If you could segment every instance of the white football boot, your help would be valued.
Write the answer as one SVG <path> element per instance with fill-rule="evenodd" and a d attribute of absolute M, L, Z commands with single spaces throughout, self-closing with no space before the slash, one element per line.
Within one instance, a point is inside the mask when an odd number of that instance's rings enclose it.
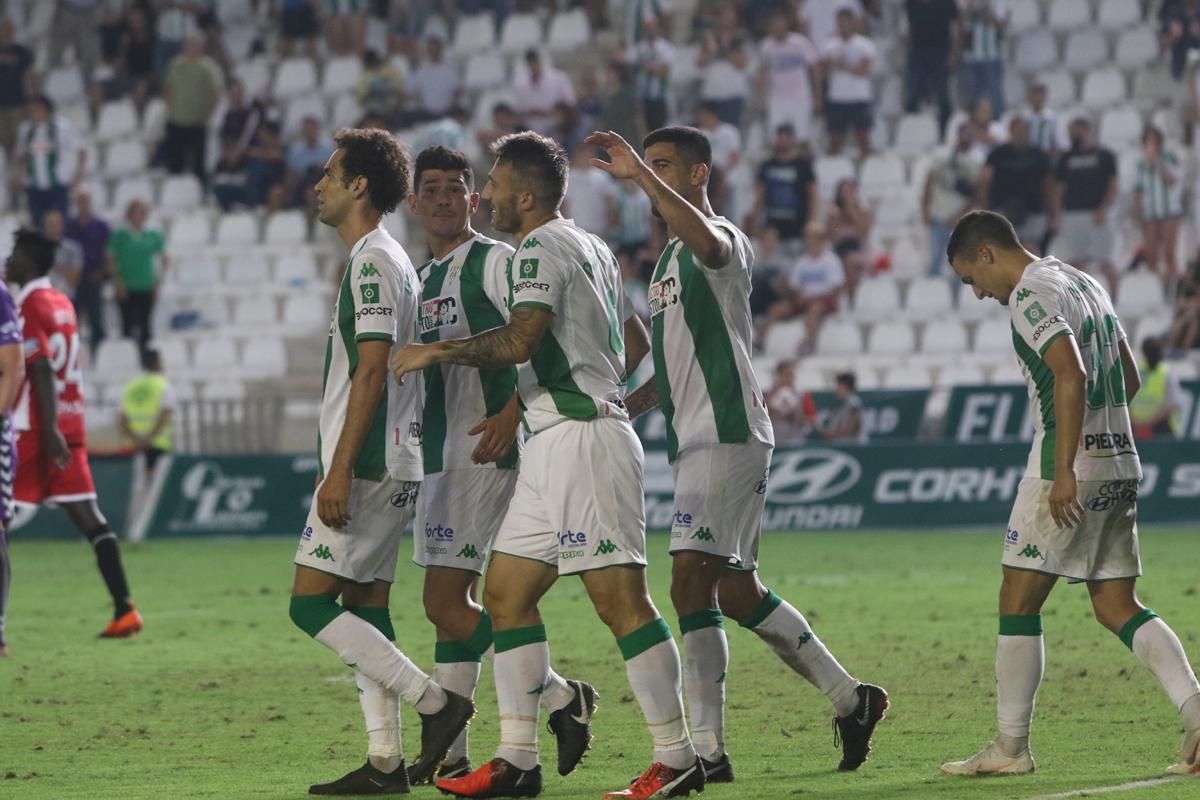
<path fill-rule="evenodd" d="M 976 754 L 965 760 L 948 762 L 940 766 L 941 773 L 948 775 L 995 775 L 1026 774 L 1035 771 L 1035 763 L 1028 746 L 1015 757 L 1005 755 L 994 740 Z"/>

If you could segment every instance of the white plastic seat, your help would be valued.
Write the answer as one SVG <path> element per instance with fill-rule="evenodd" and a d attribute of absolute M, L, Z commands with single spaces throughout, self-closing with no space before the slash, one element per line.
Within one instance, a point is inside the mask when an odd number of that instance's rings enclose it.
<path fill-rule="evenodd" d="M 165 371 L 169 376 L 186 374 L 190 367 L 190 357 L 188 345 L 185 339 L 175 336 L 169 336 L 161 339 L 157 339 L 152 342 L 153 348 L 157 350 Z"/>
<path fill-rule="evenodd" d="M 244 94 L 248 99 L 260 96 L 267 90 L 271 82 L 271 72 L 269 62 L 264 58 L 254 58 L 238 64 L 235 69 L 235 75 L 242 85 Z"/>
<path fill-rule="evenodd" d="M 1059 61 L 1057 41 L 1053 33 L 1043 28 L 1036 28 L 1022 35 L 1017 42 L 1014 63 L 1020 71 L 1027 73 L 1037 73 L 1056 65 Z"/>
<path fill-rule="evenodd" d="M 824 156 L 816 159 L 813 165 L 818 191 L 823 198 L 829 199 L 833 197 L 838 182 L 844 179 L 854 179 L 856 175 L 853 161 L 845 156 Z"/>
<path fill-rule="evenodd" d="M 239 402 L 246 399 L 247 393 L 244 383 L 240 380 L 234 379 L 221 379 L 202 382 L 200 386 L 200 394 L 205 400 L 212 401 Z"/>
<path fill-rule="evenodd" d="M 463 81 L 464 87 L 470 90 L 479 91 L 497 88 L 507 84 L 508 66 L 506 59 L 497 53 L 491 52 L 481 52 L 469 56 L 464 70 Z"/>
<path fill-rule="evenodd" d="M 112 142 L 106 150 L 104 162 L 104 175 L 110 178 L 119 178 L 144 172 L 147 165 L 147 154 L 145 145 L 138 138 L 129 138 Z"/>
<path fill-rule="evenodd" d="M 1094 28 L 1073 31 L 1068 37 L 1063 61 L 1063 65 L 1069 69 L 1076 71 L 1082 71 L 1090 69 L 1108 60 L 1108 44 L 1106 34 L 1101 30 Z"/>
<path fill-rule="evenodd" d="M 777 358 L 791 358 L 796 356 L 798 350 L 805 338 L 805 328 L 802 320 L 794 319 L 776 323 L 769 328 L 763 346 L 765 355 Z"/>
<path fill-rule="evenodd" d="M 298 332 L 304 331 L 309 332 L 325 328 L 329 325 L 331 310 L 324 297 L 311 293 L 296 293 L 288 296 L 284 302 L 282 320 L 283 325 L 291 331 Z"/>
<path fill-rule="evenodd" d="M 876 320 L 895 315 L 901 308 L 900 290 L 896 280 L 890 277 L 880 276 L 863 282 L 858 287 L 854 302 L 854 314 L 861 319 Z"/>
<path fill-rule="evenodd" d="M 930 372 L 927 368 L 917 365 L 908 365 L 902 366 L 894 365 L 884 369 L 880 382 L 880 388 L 898 390 L 928 388 L 932 383 Z"/>
<path fill-rule="evenodd" d="M 884 78 L 881 89 L 878 94 L 876 109 L 878 115 L 888 119 L 898 118 L 904 113 L 903 102 L 903 80 L 901 76 L 896 74 L 892 74 Z"/>
<path fill-rule="evenodd" d="M 670 80 L 672 85 L 678 87 L 686 86 L 700 77 L 700 69 L 697 63 L 697 58 L 699 51 L 699 45 L 676 46 L 670 72 Z"/>
<path fill-rule="evenodd" d="M 543 32 L 541 22 L 535 13 L 514 13 L 507 15 L 501 28 L 499 46 L 502 53 L 517 54 L 529 48 L 539 48 L 543 42 Z"/>
<path fill-rule="evenodd" d="M 984 371 L 978 365 L 968 362 L 959 362 L 961 363 L 946 366 L 939 370 L 934 384 L 940 388 L 951 388 L 958 386 L 980 385 L 985 383 Z"/>
<path fill-rule="evenodd" d="M 297 249 L 279 257 L 275 263 L 275 282 L 282 286 L 293 289 L 303 288 L 318 281 L 318 267 L 315 259 L 310 251 Z"/>
<path fill-rule="evenodd" d="M 949 355 L 966 353 L 968 349 L 968 339 L 966 327 L 962 322 L 951 318 L 937 318 L 927 324 L 924 329 L 921 339 L 921 353 L 928 355 Z"/>
<path fill-rule="evenodd" d="M 332 114 L 329 119 L 330 127 L 336 130 L 345 127 L 353 127 L 363 116 L 363 110 L 356 97 L 350 94 L 339 95 L 333 105 Z"/>
<path fill-rule="evenodd" d="M 859 179 L 861 191 L 864 197 L 871 198 L 890 193 L 905 187 L 906 183 L 904 163 L 899 157 L 889 153 L 871 155 L 863 162 Z"/>
<path fill-rule="evenodd" d="M 176 288 L 191 291 L 212 289 L 220 284 L 220 265 L 216 258 L 208 254 L 196 253 L 173 265 L 168 274 L 171 285 Z"/>
<path fill-rule="evenodd" d="M 194 251 L 198 247 L 209 244 L 211 237 L 211 225 L 208 215 L 205 211 L 199 210 L 179 215 L 173 220 L 168 237 L 168 248 L 174 252 L 181 252 Z"/>
<path fill-rule="evenodd" d="M 1074 105 L 1077 101 L 1077 91 L 1075 77 L 1067 70 L 1051 70 L 1039 76 L 1040 81 L 1046 85 L 1048 101 L 1052 106 L 1061 107 Z"/>
<path fill-rule="evenodd" d="M 223 283 L 228 286 L 233 286 L 241 288 L 257 287 L 262 288 L 271 284 L 271 272 L 269 264 L 265 258 L 252 257 L 234 257 L 226 262 L 223 269 Z M 260 298 L 254 298 L 256 304 L 261 306 L 262 302 Z"/>
<path fill-rule="evenodd" d="M 887 355 L 908 356 L 916 351 L 916 339 L 912 325 L 907 322 L 882 322 L 873 325 L 868 337 L 867 352 L 871 355 Z"/>
<path fill-rule="evenodd" d="M 203 200 L 203 189 L 195 175 L 184 174 L 168 176 L 164 181 L 160 189 L 159 206 L 162 210 L 173 211 L 191 211 L 201 207 Z"/>
<path fill-rule="evenodd" d="M 934 319 L 936 315 L 949 313 L 953 307 L 953 299 L 947 279 L 940 277 L 926 276 L 912 280 L 906 293 L 905 312 L 912 318 L 924 320 Z"/>
<path fill-rule="evenodd" d="M 1136 326 L 1136 330 L 1125 330 L 1130 341 L 1130 345 L 1134 352 L 1140 352 L 1141 345 L 1150 337 L 1160 337 L 1169 332 L 1173 321 L 1170 315 L 1161 313 L 1157 314 L 1150 314 L 1141 319 Z"/>
<path fill-rule="evenodd" d="M 239 247 L 258 243 L 258 221 L 252 213 L 242 212 L 222 216 L 219 220 L 215 238 L 215 243 L 224 247 Z"/>
<path fill-rule="evenodd" d="M 113 210 L 123 218 L 130 202 L 134 200 L 140 200 L 153 207 L 155 200 L 155 193 L 153 183 L 146 177 L 123 178 L 117 185 L 112 200 Z"/>
<path fill-rule="evenodd" d="M 835 318 L 826 321 L 822 326 L 818 334 L 816 346 L 816 352 L 820 355 L 860 355 L 863 351 L 863 340 L 861 331 L 857 323 L 849 320 Z"/>
<path fill-rule="evenodd" d="M 233 313 L 231 319 L 231 325 L 239 331 L 250 332 L 257 334 L 275 327 L 278 322 L 278 314 L 274 297 L 269 296 L 265 298 L 257 297 L 240 297 L 235 299 L 233 306 Z"/>
<path fill-rule="evenodd" d="M 192 362 L 192 369 L 198 373 L 207 373 L 215 375 L 228 374 L 231 368 L 238 363 L 238 356 L 236 347 L 233 339 L 227 336 L 209 335 L 201 338 L 196 341 Z"/>
<path fill-rule="evenodd" d="M 321 90 L 324 95 L 332 95 L 341 93 L 352 92 L 356 87 L 362 71 L 361 59 L 351 56 L 332 59 L 326 64 L 322 79 Z"/>
<path fill-rule="evenodd" d="M 283 339 L 267 336 L 256 336 L 247 340 L 243 346 L 241 358 L 241 367 L 244 375 L 265 378 L 281 377 L 287 373 L 287 352 Z"/>
<path fill-rule="evenodd" d="M 136 108 L 131 100 L 125 99 L 105 103 L 101 108 L 94 133 L 95 138 L 99 141 L 106 142 L 114 141 L 132 136 L 137 133 L 139 124 Z"/>
<path fill-rule="evenodd" d="M 307 225 L 303 212 L 299 210 L 287 210 L 274 213 L 267 219 L 264 232 L 264 243 L 269 244 L 285 244 L 291 246 L 307 241 Z"/>
<path fill-rule="evenodd" d="M 284 114 L 282 131 L 285 141 L 300 136 L 304 119 L 311 116 L 324 121 L 327 115 L 325 101 L 317 92 L 296 96 L 288 103 Z"/>
<path fill-rule="evenodd" d="M 1148 27 L 1138 27 L 1122 32 L 1116 43 L 1115 60 L 1117 65 L 1124 68 L 1140 68 L 1155 60 L 1159 54 L 1159 41 L 1153 30 Z"/>
<path fill-rule="evenodd" d="M 1025 383 L 1023 372 L 1020 364 L 1014 356 L 998 361 L 993 364 L 988 376 L 987 382 L 992 385 L 1020 385 Z"/>
<path fill-rule="evenodd" d="M 1131 0 L 1101 0 L 1098 13 L 1098 24 L 1107 31 L 1122 31 L 1140 22 L 1141 15 L 1138 3 Z"/>
<path fill-rule="evenodd" d="M 1153 64 L 1136 71 L 1134 81 L 1134 90 L 1133 97 L 1136 103 L 1140 105 L 1157 106 L 1177 102 L 1177 84 L 1164 64 Z"/>
<path fill-rule="evenodd" d="M 910 114 L 901 117 L 897 125 L 894 143 L 895 151 L 902 156 L 915 157 L 936 147 L 938 143 L 939 133 L 936 118 L 931 114 Z"/>
<path fill-rule="evenodd" d="M 581 7 L 572 10 L 555 14 L 550 23 L 546 39 L 548 48 L 553 52 L 559 52 L 570 51 L 588 44 L 592 36 L 590 23 L 586 13 Z"/>
<path fill-rule="evenodd" d="M 1103 108 L 1124 101 L 1126 97 L 1125 78 L 1118 68 L 1105 68 L 1088 73 L 1084 81 L 1080 101 L 1087 108 Z"/>
<path fill-rule="evenodd" d="M 486 13 L 458 17 L 451 49 L 455 55 L 463 57 L 492 50 L 495 44 L 495 23 L 493 15 Z"/>
<path fill-rule="evenodd" d="M 1113 149 L 1120 150 L 1135 144 L 1139 141 L 1143 130 L 1143 123 L 1141 115 L 1134 108 L 1127 106 L 1119 106 L 1105 111 L 1101 118 L 1099 128 L 1099 139 L 1101 143 Z"/>
<path fill-rule="evenodd" d="M 1122 316 L 1139 316 L 1143 314 L 1157 314 L 1170 316 L 1170 308 L 1165 299 L 1160 278 L 1153 273 L 1142 270 L 1124 276 L 1121 281 L 1118 294 L 1117 309 Z"/>
<path fill-rule="evenodd" d="M 1037 0 L 1010 0 L 1010 13 L 1009 30 L 1015 33 L 1027 31 L 1039 27 L 1042 23 L 1041 7 Z"/>
<path fill-rule="evenodd" d="M 318 78 L 315 64 L 311 59 L 300 57 L 293 57 L 281 62 L 275 75 L 272 87 L 272 93 L 277 99 L 286 100 L 313 92 L 318 88 Z"/>
<path fill-rule="evenodd" d="M 981 321 L 975 330 L 973 352 L 979 354 L 993 354 L 1008 353 L 1012 351 L 1013 343 L 1011 321 L 1001 318 L 992 318 Z"/>
<path fill-rule="evenodd" d="M 73 65 L 54 68 L 47 74 L 43 84 L 43 92 L 48 96 L 58 105 L 69 105 L 85 98 L 86 91 L 79 68 Z"/>
<path fill-rule="evenodd" d="M 137 343 L 131 339 L 124 339 L 106 338 L 99 343 L 93 373 L 114 381 L 127 379 L 140 372 L 140 358 Z"/>
<path fill-rule="evenodd" d="M 1065 32 L 1078 29 L 1091 23 L 1092 12 L 1089 0 L 1055 0 L 1048 4 L 1047 26 L 1051 30 L 1059 32 Z"/>

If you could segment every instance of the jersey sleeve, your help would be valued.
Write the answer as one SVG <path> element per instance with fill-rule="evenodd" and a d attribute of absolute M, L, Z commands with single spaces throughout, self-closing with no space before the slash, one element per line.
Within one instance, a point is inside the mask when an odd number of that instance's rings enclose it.
<path fill-rule="evenodd" d="M 484 265 L 483 288 L 486 295 L 493 305 L 507 319 L 509 315 L 509 270 L 514 250 L 504 243 L 497 242 L 491 246 Z"/>
<path fill-rule="evenodd" d="M 1052 341 L 1063 335 L 1073 335 L 1062 313 L 1062 298 L 1057 292 L 1040 284 L 1029 281 L 1021 281 L 1015 291 L 1015 301 L 1010 305 L 1013 330 L 1023 343 L 1040 357 Z"/>
<path fill-rule="evenodd" d="M 27 302 L 23 309 L 23 350 L 26 363 L 31 364 L 39 358 L 49 358 L 51 354 L 47 332 L 44 322 L 42 310 L 35 302 Z"/>
<path fill-rule="evenodd" d="M 747 238 L 738 230 L 727 224 L 715 222 L 714 226 L 721 232 L 730 243 L 732 248 L 729 262 L 720 267 L 712 267 L 696 260 L 710 276 L 717 277 L 736 276 L 740 273 L 749 271 L 752 267 L 754 256 L 752 246 Z"/>
<path fill-rule="evenodd" d="M 361 252 L 355 256 L 348 268 L 350 272 L 348 283 L 355 314 L 355 341 L 380 340 L 395 342 L 397 338 L 397 313 L 401 299 L 399 282 L 403 279 L 400 265 L 396 264 L 389 255 L 382 251 L 372 249 Z"/>
<path fill-rule="evenodd" d="M 512 291 L 512 309 L 523 306 L 537 307 L 558 313 L 571 277 L 570 268 L 563 263 L 564 259 L 538 241 L 536 234 L 525 240 L 521 250 L 514 255 L 510 275 Z"/>

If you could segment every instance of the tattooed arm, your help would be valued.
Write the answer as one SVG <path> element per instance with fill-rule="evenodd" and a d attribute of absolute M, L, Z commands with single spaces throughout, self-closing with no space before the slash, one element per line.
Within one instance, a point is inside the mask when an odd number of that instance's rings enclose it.
<path fill-rule="evenodd" d="M 656 381 L 652 379 L 630 394 L 624 400 L 627 412 L 632 420 L 633 419 L 659 406 L 660 400 Z"/>
<path fill-rule="evenodd" d="M 410 344 L 401 349 L 392 360 L 392 372 L 401 383 L 404 375 L 440 363 L 449 363 L 482 368 L 490 368 L 523 363 L 531 358 L 555 315 L 549 309 L 531 305 L 520 305 L 512 309 L 509 322 L 505 325 L 468 338 L 428 344 Z"/>

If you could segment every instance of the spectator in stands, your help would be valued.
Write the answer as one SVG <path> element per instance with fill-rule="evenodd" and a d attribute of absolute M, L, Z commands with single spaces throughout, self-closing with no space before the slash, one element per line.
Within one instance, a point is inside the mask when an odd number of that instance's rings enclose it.
<path fill-rule="evenodd" d="M 666 20 L 664 0 L 622 0 L 624 27 L 622 31 L 622 47 L 634 49 L 651 36 L 650 29 L 653 24 L 655 30 L 662 30 L 662 25 Z"/>
<path fill-rule="evenodd" d="M 76 215 L 66 223 L 66 237 L 80 243 L 83 253 L 82 271 L 74 293 L 73 300 L 78 318 L 87 320 L 90 333 L 90 347 L 93 355 L 100 342 L 105 338 L 104 306 L 103 291 L 108 278 L 105 262 L 107 246 L 110 236 L 110 229 L 107 223 L 94 215 L 91 194 L 87 189 L 79 189 L 75 195 Z"/>
<path fill-rule="evenodd" d="M 225 109 L 218 130 L 218 136 L 222 143 L 231 142 L 237 150 L 244 153 L 254 139 L 260 125 L 264 120 L 264 106 L 260 100 L 247 101 L 244 86 L 240 80 L 235 79 L 228 82 Z"/>
<path fill-rule="evenodd" d="M 792 265 L 794 260 L 784 253 L 781 247 L 778 231 L 772 227 L 764 227 L 754 244 L 755 262 L 752 274 L 752 290 L 750 298 L 751 313 L 756 320 L 761 319 L 780 298 L 778 289 L 783 286 L 790 276 Z M 755 338 L 755 347 L 761 349 L 764 344 L 763 340 Z"/>
<path fill-rule="evenodd" d="M 55 252 L 55 261 L 49 276 L 53 285 L 69 297 L 73 296 L 82 272 L 84 255 L 81 243 L 66 237 L 66 223 L 64 215 L 57 210 L 50 210 L 42 218 L 43 231 L 47 237 L 58 245 Z"/>
<path fill-rule="evenodd" d="M 961 32 L 961 23 L 957 0 L 905 0 L 908 48 L 905 94 L 905 109 L 907 113 L 916 113 L 924 100 L 933 100 L 937 105 L 939 134 L 944 138 L 946 125 L 952 112 L 949 83 L 952 66 L 957 62 Z"/>
<path fill-rule="evenodd" d="M 1063 137 L 1057 113 L 1047 105 L 1048 93 L 1046 85 L 1038 80 L 1030 84 L 1027 93 L 1028 107 L 1024 115 L 1030 125 L 1032 143 L 1056 160 L 1064 148 Z"/>
<path fill-rule="evenodd" d="M 1200 345 L 1200 261 L 1190 263 L 1188 272 L 1181 281 L 1175 306 L 1173 322 L 1166 338 L 1169 351 L 1177 356 L 1183 356 L 1192 349 Z"/>
<path fill-rule="evenodd" d="M 852 10 L 844 8 L 838 11 L 838 35 L 823 44 L 822 53 L 825 74 L 829 76 L 825 108 L 826 127 L 830 135 L 829 153 L 835 155 L 841 152 L 847 133 L 854 132 L 861 158 L 866 157 L 871 151 L 871 142 L 873 91 L 870 72 L 878 54 L 874 42 L 858 33 L 859 19 Z"/>
<path fill-rule="evenodd" d="M 512 88 L 513 106 L 527 128 L 546 135 L 550 134 L 554 125 L 555 109 L 559 103 L 564 103 L 573 108 L 576 103 L 574 89 L 566 73 L 546 63 L 537 49 L 529 49 L 524 56 L 527 72 L 516 80 Z"/>
<path fill-rule="evenodd" d="M 841 261 L 830 247 L 825 225 L 813 220 L 805 228 L 804 250 L 795 261 L 791 273 L 777 291 L 781 299 L 770 308 L 764 321 L 760 324 L 756 339 L 765 343 L 769 328 L 773 323 L 803 315 L 806 337 L 798 350 L 802 356 L 813 352 L 821 325 L 826 317 L 837 311 L 839 299 L 845 287 L 845 276 Z"/>
<path fill-rule="evenodd" d="M 821 431 L 823 437 L 830 441 L 865 444 L 868 440 L 863 420 L 861 399 L 857 393 L 857 380 L 855 374 L 850 372 L 842 372 L 835 377 L 835 390 L 838 400 L 838 406 L 824 424 Z"/>
<path fill-rule="evenodd" d="M 412 82 L 417 96 L 419 117 L 424 120 L 437 119 L 446 116 L 457 101 L 460 82 L 459 68 L 456 63 L 446 60 L 444 41 L 437 35 L 426 38 L 425 57 L 412 74 Z"/>
<path fill-rule="evenodd" d="M 712 149 L 713 168 L 710 174 L 709 187 L 710 199 L 716 212 L 725 216 L 726 210 L 734 206 L 730 177 L 740 162 L 742 146 L 742 137 L 737 127 L 720 119 L 718 103 L 710 101 L 703 101 L 697 111 L 697 127 L 707 135 Z"/>
<path fill-rule="evenodd" d="M 577 109 L 574 105 L 559 101 L 553 109 L 553 121 L 547 134 L 561 145 L 568 152 L 573 152 L 582 144 L 583 140 L 591 131 L 583 128 Z"/>
<path fill-rule="evenodd" d="M 802 396 L 796 385 L 795 361 L 785 358 L 775 366 L 773 383 L 764 395 L 764 402 L 769 412 L 777 443 L 788 443 L 801 441 L 804 437 L 804 429 L 805 417 Z"/>
<path fill-rule="evenodd" d="M 164 80 L 171 65 L 185 48 L 188 37 L 200 31 L 196 16 L 203 6 L 186 0 L 166 0 L 157 4 L 155 22 L 155 73 L 157 79 Z"/>
<path fill-rule="evenodd" d="M 278 125 L 268 121 L 262 125 L 254 142 L 246 152 L 246 200 L 251 207 L 266 206 L 268 210 L 273 211 L 283 207 L 285 195 L 284 181 L 286 177 L 287 163 L 287 152 L 281 140 L 281 133 Z"/>
<path fill-rule="evenodd" d="M 651 227 L 652 206 L 648 196 L 631 181 L 619 181 L 619 190 L 616 195 L 609 227 L 613 231 L 611 239 L 615 245 L 615 250 L 619 258 L 624 257 L 636 269 L 641 251 L 648 247 L 652 232 Z"/>
<path fill-rule="evenodd" d="M 1047 210 L 1050 206 L 1053 187 L 1051 162 L 1046 153 L 1033 145 L 1027 120 L 1023 117 L 1014 115 L 1009 122 L 1009 142 L 998 146 L 992 151 L 978 177 L 975 198 L 976 205 L 1005 215 L 1012 223 L 1024 247 L 1031 252 L 1040 253 L 1047 230 Z"/>
<path fill-rule="evenodd" d="M 576 95 L 577 103 L 576 108 L 582 129 L 589 132 L 601 129 L 599 121 L 601 117 L 603 98 L 597 70 L 590 66 L 583 69 L 579 75 Z"/>
<path fill-rule="evenodd" d="M 619 61 L 611 61 L 608 66 L 606 91 L 601 101 L 598 129 L 614 131 L 630 142 L 640 141 L 640 97 L 634 86 L 634 73 L 631 67 Z"/>
<path fill-rule="evenodd" d="M 714 104 L 720 120 L 734 126 L 740 126 L 746 102 L 751 86 L 751 67 L 746 44 L 746 33 L 740 28 L 738 7 L 728 3 L 719 11 L 718 27 L 706 33 L 703 38 L 696 62 L 701 71 L 700 100 Z"/>
<path fill-rule="evenodd" d="M 789 31 L 787 13 L 780 9 L 772 13 L 768 20 L 768 35 L 759 44 L 759 92 L 765 95 L 767 130 L 777 130 L 782 123 L 791 124 L 799 140 L 806 143 L 812 139 L 811 119 L 820 116 L 823 97 L 820 57 L 817 49 L 809 39 L 802 34 Z"/>
<path fill-rule="evenodd" d="M 77 187 L 83 176 L 86 165 L 86 152 L 77 138 L 74 127 L 66 117 L 56 113 L 54 104 L 46 95 L 38 95 L 31 100 L 30 117 L 21 124 L 18 130 L 16 146 L 16 162 L 11 174 L 15 192 L 24 189 L 27 207 L 32 223 L 41 226 L 43 215 L 50 210 L 56 210 L 65 215 L 68 209 L 69 191 Z"/>
<path fill-rule="evenodd" d="M 817 186 L 811 160 L 803 152 L 790 124 L 783 124 L 777 129 L 771 157 L 759 167 L 755 203 L 745 226 L 749 231 L 758 231 L 764 225 L 775 228 L 786 247 L 798 243 L 812 214 L 817 211 Z"/>
<path fill-rule="evenodd" d="M 289 205 L 296 207 L 315 208 L 313 188 L 322 175 L 325 163 L 335 150 L 335 145 L 330 138 L 322 134 L 321 120 L 314 116 L 308 116 L 303 120 L 301 136 L 289 146 L 287 154 L 287 172 L 285 180 L 288 192 Z"/>
<path fill-rule="evenodd" d="M 603 237 L 607 232 L 615 210 L 619 188 L 615 179 L 603 170 L 591 165 L 591 159 L 597 155 L 592 147 L 582 144 L 572 151 L 570 178 L 564 203 L 564 214 L 573 218 L 576 224 L 585 230 Z"/>
<path fill-rule="evenodd" d="M 843 9 L 848 9 L 859 15 L 864 11 L 863 4 L 858 0 L 804 0 L 798 13 L 793 10 L 789 12 L 792 18 L 797 20 L 801 29 L 818 48 L 825 42 L 837 35 L 837 13 Z M 785 7 L 790 6 L 794 8 L 795 3 L 785 3 Z"/>
<path fill-rule="evenodd" d="M 827 229 L 835 252 L 841 260 L 846 282 L 846 294 L 853 298 L 867 268 L 867 250 L 874 219 L 873 212 L 861 201 L 857 183 L 853 178 L 845 178 L 838 182 L 827 219 Z"/>
<path fill-rule="evenodd" d="M 1142 344 L 1143 360 L 1139 366 L 1141 381 L 1140 389 L 1130 401 L 1128 409 L 1134 439 L 1146 439 L 1158 436 L 1178 436 L 1183 396 L 1178 374 L 1164 360 L 1163 341 L 1155 337 L 1147 337 Z"/>
<path fill-rule="evenodd" d="M 981 97 L 976 102 L 967 120 L 967 124 L 970 128 L 973 141 L 973 153 L 980 162 L 986 161 L 993 149 L 1003 143 L 1007 137 L 1007 132 L 1002 124 L 995 119 L 991 102 L 987 97 Z"/>
<path fill-rule="evenodd" d="M 933 162 L 927 177 L 922 198 L 922 219 L 929 229 L 930 255 L 928 275 L 941 275 L 947 266 L 946 249 L 954 224 L 960 216 L 971 209 L 981 165 L 972 153 L 973 139 L 970 126 L 964 122 L 958 126 L 956 138 L 951 152 Z M 956 282 L 958 278 L 951 273 Z"/>
<path fill-rule="evenodd" d="M 1098 145 L 1094 139 L 1091 122 L 1082 116 L 1072 121 L 1069 127 L 1070 148 L 1060 157 L 1057 167 L 1051 228 L 1059 233 L 1055 245 L 1055 252 L 1077 268 L 1087 270 L 1096 266 L 1108 277 L 1110 285 L 1115 288 L 1119 277 L 1114 266 L 1112 230 L 1109 225 L 1108 214 L 1118 195 L 1118 176 L 1115 156 L 1111 151 Z"/>
<path fill-rule="evenodd" d="M 227 212 L 248 205 L 246 182 L 246 159 L 243 149 L 237 140 L 232 138 L 222 138 L 220 156 L 213 170 L 211 181 L 213 195 L 222 211 Z"/>
<path fill-rule="evenodd" d="M 1143 154 L 1138 162 L 1134 195 L 1134 215 L 1142 228 L 1146 265 L 1149 270 L 1160 274 L 1165 288 L 1170 292 L 1179 273 L 1177 252 L 1180 227 L 1183 214 L 1183 191 L 1185 168 L 1179 157 L 1173 150 L 1166 148 L 1162 130 L 1153 126 L 1147 126 L 1142 136 Z"/>
<path fill-rule="evenodd" d="M 116 70 L 119 84 L 128 88 L 135 103 L 140 109 L 149 98 L 152 87 L 156 80 L 156 39 L 145 10 L 138 6 L 132 6 L 125 12 L 125 21 L 117 46 Z"/>
<path fill-rule="evenodd" d="M 318 0 L 281 0 L 282 55 L 286 58 L 294 56 L 296 42 L 303 41 L 307 57 L 317 59 L 317 38 L 319 30 L 317 12 Z"/>
<path fill-rule="evenodd" d="M 958 77 L 964 107 L 972 108 L 978 99 L 984 97 L 989 98 L 996 116 L 1003 116 L 1005 109 L 1004 84 L 1004 59 L 1005 39 L 1011 14 L 1006 0 L 964 0 L 964 21 L 965 45 L 962 64 Z"/>
<path fill-rule="evenodd" d="M 388 128 L 394 124 L 404 104 L 404 79 L 392 63 L 380 55 L 376 50 L 368 48 L 363 54 L 363 70 L 359 78 L 356 90 L 356 95 L 366 115 L 377 115 L 387 121 Z"/>
<path fill-rule="evenodd" d="M 183 52 L 172 61 L 166 77 L 164 92 L 167 102 L 167 120 L 163 151 L 166 167 L 173 175 L 191 171 L 204 183 L 206 174 L 207 127 L 218 100 L 218 75 L 216 65 L 204 55 L 205 34 L 193 31 L 184 41 Z"/>
<path fill-rule="evenodd" d="M 74 51 L 76 65 L 80 70 L 85 85 L 92 81 L 96 67 L 100 60 L 99 11 L 101 0 L 58 0 L 51 34 L 53 46 L 49 48 L 51 67 L 61 66 L 63 57 L 68 46 Z"/>
<path fill-rule="evenodd" d="M 413 153 L 438 145 L 462 152 L 466 151 L 471 133 L 468 129 L 471 123 L 469 111 L 463 105 L 456 105 L 450 108 L 448 115 L 425 124 L 419 131 L 419 136 L 409 143 Z"/>
<path fill-rule="evenodd" d="M 152 329 L 153 313 L 160 282 L 168 267 L 168 259 L 164 251 L 164 238 L 161 231 L 145 226 L 150 212 L 145 202 L 139 199 L 130 202 L 126 214 L 127 226 L 114 231 L 108 243 L 109 272 L 114 282 L 121 319 L 122 335 L 126 338 L 134 338 L 143 349 L 153 336 Z M 162 266 L 161 274 L 157 267 L 158 261 Z"/>
<path fill-rule="evenodd" d="M 14 41 L 14 26 L 10 17 L 0 17 L 0 146 L 7 161 L 12 159 L 18 128 L 28 113 L 27 106 L 28 99 L 36 93 L 36 75 L 32 69 L 34 61 L 33 53 L 26 47 Z"/>
<path fill-rule="evenodd" d="M 648 132 L 663 127 L 666 123 L 668 112 L 668 98 L 670 91 L 670 75 L 675 53 L 673 45 L 660 34 L 658 19 L 650 16 L 643 24 L 644 38 L 638 42 L 633 54 L 637 70 L 636 81 L 636 93 L 641 114 L 641 131 Z"/>
<path fill-rule="evenodd" d="M 1160 34 L 1163 50 L 1170 52 L 1170 67 L 1172 75 L 1176 80 L 1181 80 L 1186 72 L 1188 52 L 1200 47 L 1200 0 L 1179 0 L 1179 2 L 1164 2 L 1160 12 Z"/>
<path fill-rule="evenodd" d="M 329 52 L 334 56 L 344 56 L 359 55 L 365 44 L 367 0 L 328 0 L 328 16 L 325 22 L 328 39 Z"/>

